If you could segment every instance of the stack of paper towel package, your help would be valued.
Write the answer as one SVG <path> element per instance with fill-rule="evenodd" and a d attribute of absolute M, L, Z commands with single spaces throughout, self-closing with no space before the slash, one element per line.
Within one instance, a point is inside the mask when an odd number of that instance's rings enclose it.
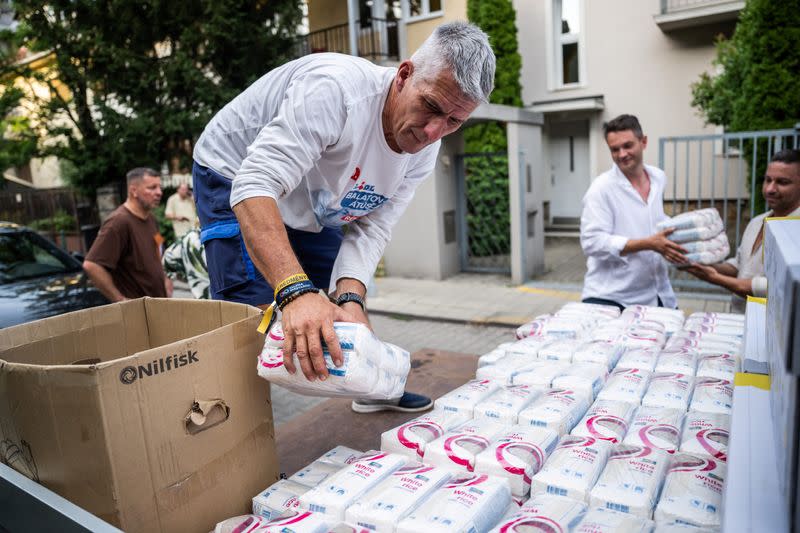
<path fill-rule="evenodd" d="M 668 220 L 658 223 L 657 227 L 659 231 L 674 229 L 672 233 L 668 236 L 670 240 L 680 244 L 687 252 L 686 257 L 688 261 L 703 264 L 712 264 L 721 262 L 728 256 L 730 249 L 723 222 L 716 208 L 707 208 L 688 212 L 677 215 Z"/>
<path fill-rule="evenodd" d="M 363 453 L 339 445 L 292 476 L 267 488 L 253 499 L 253 514 L 221 523 L 216 531 L 307 532 L 466 532 L 557 531 L 586 533 L 715 530 L 720 529 L 734 376 L 740 369 L 744 316 L 719 313 L 695 313 L 686 318 L 680 310 L 633 305 L 620 314 L 618 308 L 571 302 L 552 315 L 543 315 L 517 329 L 517 338 L 482 356 L 474 379 L 436 399 L 434 409 L 380 435 L 380 449 Z M 370 358 L 363 345 L 390 361 L 391 372 L 408 371 L 403 365 L 378 340 L 352 332 L 347 370 L 356 357 Z M 259 360 L 259 365 L 275 354 L 276 338 Z M 281 374 L 282 383 L 297 384 Z M 276 370 L 267 377 L 277 383 Z"/>

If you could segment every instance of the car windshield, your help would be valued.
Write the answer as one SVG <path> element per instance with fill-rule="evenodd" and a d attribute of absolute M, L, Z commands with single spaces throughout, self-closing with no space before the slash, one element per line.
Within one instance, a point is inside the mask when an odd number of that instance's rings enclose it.
<path fill-rule="evenodd" d="M 20 280 L 61 273 L 72 272 L 77 269 L 75 264 L 71 262 L 69 257 L 40 236 L 31 232 L 16 232 L 0 233 L 0 283 L 10 283 Z"/>

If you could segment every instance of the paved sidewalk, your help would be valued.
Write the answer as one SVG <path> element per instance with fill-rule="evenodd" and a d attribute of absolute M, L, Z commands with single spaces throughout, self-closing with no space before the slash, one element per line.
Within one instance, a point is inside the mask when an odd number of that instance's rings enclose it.
<path fill-rule="evenodd" d="M 556 311 L 568 301 L 580 301 L 580 287 L 576 285 L 532 281 L 521 286 L 514 286 L 507 277 L 481 274 L 462 274 L 440 281 L 388 277 L 375 279 L 375 294 L 368 299 L 370 313 L 473 324 L 512 326 L 518 326 L 538 315 Z M 696 311 L 711 311 L 724 312 L 729 309 L 729 297 L 715 294 L 704 294 L 678 293 L 678 305 L 687 315 Z"/>

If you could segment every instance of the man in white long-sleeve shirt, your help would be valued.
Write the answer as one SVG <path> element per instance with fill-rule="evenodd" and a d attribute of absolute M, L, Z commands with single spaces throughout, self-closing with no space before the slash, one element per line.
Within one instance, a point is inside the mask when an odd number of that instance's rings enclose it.
<path fill-rule="evenodd" d="M 615 165 L 595 179 L 583 199 L 583 210 L 581 220 L 581 246 L 587 258 L 587 269 L 582 296 L 584 302 L 614 305 L 622 309 L 633 304 L 654 305 L 676 308 L 677 302 L 668 277 L 666 260 L 683 264 L 685 250 L 667 237 L 672 230 L 658 232 L 655 224 L 667 218 L 663 210 L 663 195 L 666 179 L 663 170 L 643 164 L 643 154 L 647 141 L 637 118 L 631 115 L 621 115 L 604 124 L 604 134 Z"/>
<path fill-rule="evenodd" d="M 333 327 L 333 321 L 368 322 L 364 301 L 367 286 L 395 226 L 418 186 L 433 170 L 442 137 L 460 128 L 479 103 L 487 101 L 494 82 L 495 58 L 485 33 L 472 24 L 457 22 L 440 25 L 414 55 L 396 68 L 381 67 L 363 59 L 337 54 L 313 54 L 286 64 L 265 75 L 227 105 L 210 121 L 194 149 L 194 188 L 208 262 L 212 297 L 264 307 L 275 300 L 281 310 L 285 337 L 284 352 L 297 355 L 302 373 L 310 380 L 328 378 L 322 344 L 326 344 L 335 365 L 342 365 L 342 355 Z M 362 413 L 388 408 L 406 411 L 429 409 L 431 399 L 409 394 L 387 406 L 354 402 L 354 409 Z M 284 360 L 289 372 L 296 372 L 291 356 Z M 321 290 L 336 300 L 334 304 L 317 291 Z"/>

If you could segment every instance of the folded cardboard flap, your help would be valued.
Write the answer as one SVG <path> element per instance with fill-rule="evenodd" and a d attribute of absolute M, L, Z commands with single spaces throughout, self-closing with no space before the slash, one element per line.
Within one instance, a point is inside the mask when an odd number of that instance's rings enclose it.
<path fill-rule="evenodd" d="M 215 399 L 211 400 L 195 400 L 192 405 L 184 420 L 186 429 L 189 434 L 193 435 L 213 427 L 227 420 L 230 415 L 230 407 L 226 405 L 225 401 L 221 399 Z"/>

